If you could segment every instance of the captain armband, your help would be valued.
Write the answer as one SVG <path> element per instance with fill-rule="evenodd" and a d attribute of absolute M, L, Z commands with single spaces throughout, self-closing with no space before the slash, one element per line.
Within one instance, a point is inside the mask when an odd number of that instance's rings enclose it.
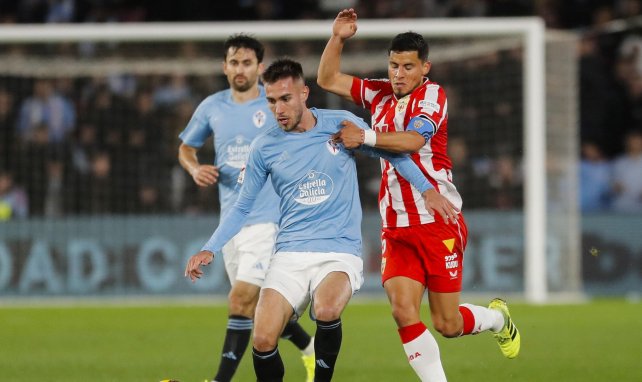
<path fill-rule="evenodd" d="M 422 135 L 426 141 L 426 142 L 432 138 L 437 131 L 437 127 L 435 123 L 427 117 L 423 116 L 415 116 L 409 121 L 406 131 L 415 131 Z"/>

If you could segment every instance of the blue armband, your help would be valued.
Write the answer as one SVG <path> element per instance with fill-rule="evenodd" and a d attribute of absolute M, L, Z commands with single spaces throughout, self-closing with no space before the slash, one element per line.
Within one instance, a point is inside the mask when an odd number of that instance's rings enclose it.
<path fill-rule="evenodd" d="M 406 131 L 415 131 L 422 135 L 426 141 L 430 140 L 437 130 L 437 127 L 435 123 L 427 117 L 423 116 L 415 116 L 409 121 Z"/>

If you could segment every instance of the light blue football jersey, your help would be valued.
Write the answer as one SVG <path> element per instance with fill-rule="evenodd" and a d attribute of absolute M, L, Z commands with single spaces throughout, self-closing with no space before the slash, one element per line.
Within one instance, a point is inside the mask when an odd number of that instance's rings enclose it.
<path fill-rule="evenodd" d="M 238 176 L 247 161 L 251 143 L 261 132 L 277 123 L 266 101 L 264 87 L 259 86 L 260 96 L 244 103 L 237 103 L 232 98 L 232 91 L 228 89 L 212 94 L 201 102 L 184 130 L 178 137 L 187 145 L 198 148 L 202 146 L 209 136 L 214 135 L 215 163 L 219 170 L 220 175 L 218 181 L 221 216 L 227 213 L 236 199 L 238 192 L 236 188 Z M 264 187 L 257 197 L 253 208 L 246 221 L 245 225 L 269 222 L 277 223 L 279 218 L 279 199 L 270 182 L 266 182 Z"/>
<path fill-rule="evenodd" d="M 346 111 L 325 110 L 310 108 L 317 121 L 313 128 L 303 133 L 285 132 L 276 124 L 255 139 L 242 181 L 239 198 L 203 249 L 215 253 L 240 230 L 246 217 L 252 209 L 253 200 L 258 197 L 270 175 L 273 186 L 280 198 L 281 215 L 276 243 L 276 251 L 313 252 L 341 252 L 361 256 L 361 223 L 362 213 L 358 190 L 356 166 L 353 151 L 331 143 L 331 136 L 340 129 L 342 120 L 350 120 L 363 129 L 370 128 L 363 120 Z M 421 172 L 407 155 L 389 153 L 362 145 L 367 154 L 381 156 L 390 161 L 400 173 L 422 192 L 432 187 Z"/>

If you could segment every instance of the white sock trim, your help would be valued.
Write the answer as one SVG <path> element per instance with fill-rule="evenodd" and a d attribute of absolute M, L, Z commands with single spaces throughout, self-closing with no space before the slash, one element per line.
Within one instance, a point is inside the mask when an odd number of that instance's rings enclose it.
<path fill-rule="evenodd" d="M 301 350 L 301 351 L 304 356 L 308 356 L 313 354 L 315 353 L 314 348 L 314 336 L 312 336 L 309 344 L 306 348 Z"/>

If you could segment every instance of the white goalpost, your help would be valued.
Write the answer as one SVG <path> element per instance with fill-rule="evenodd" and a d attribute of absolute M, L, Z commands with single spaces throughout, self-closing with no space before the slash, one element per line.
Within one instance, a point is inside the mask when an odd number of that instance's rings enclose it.
<path fill-rule="evenodd" d="M 506 55 L 516 55 L 521 66 L 504 75 L 498 68 L 497 81 L 517 92 L 521 87 L 521 93 L 512 100 L 507 96 L 511 112 L 497 112 L 510 118 L 521 115 L 521 121 L 503 123 L 522 139 L 515 145 L 523 180 L 523 204 L 513 208 L 523 223 L 522 242 L 514 246 L 523 249 L 523 258 L 514 261 L 523 266 L 523 279 L 516 284 L 522 285 L 524 298 L 531 303 L 547 303 L 557 294 L 576 294 L 581 290 L 578 215 L 575 199 L 576 144 L 573 140 L 577 128 L 576 63 L 572 53 L 576 42 L 572 35 L 547 32 L 541 18 L 492 18 L 488 19 L 432 19 L 360 20 L 357 35 L 347 45 L 343 65 L 346 72 L 365 76 L 385 69 L 385 43 L 397 33 L 412 30 L 437 41 L 436 47 L 431 46 L 431 59 L 456 67 L 474 66 L 477 74 L 484 73 L 483 61 L 470 63 L 469 59 L 501 52 Z M 140 52 L 157 44 L 176 44 L 187 41 L 219 44 L 232 34 L 242 32 L 254 35 L 270 45 L 268 53 L 292 54 L 301 61 L 308 76 L 315 76 L 320 53 L 331 31 L 331 20 L 280 22 L 168 23 L 122 24 L 26 25 L 0 26 L 0 46 L 55 46 L 67 44 L 102 43 L 114 46 L 141 46 L 139 54 L 106 57 L 68 57 L 60 62 L 55 57 L 10 53 L 0 54 L 0 76 L 54 76 L 61 73 L 66 77 L 99 76 L 101 71 L 108 73 L 128 71 L 135 74 L 184 72 L 204 76 L 220 73 L 220 48 L 214 55 L 188 58 L 159 56 L 151 58 Z M 481 130 L 465 133 L 477 140 L 489 130 L 501 137 L 501 127 L 483 127 L 485 122 L 471 114 L 471 122 Z M 483 150 L 494 146 L 493 135 L 484 142 L 477 167 L 483 170 L 489 161 Z M 480 104 L 502 93 L 502 89 L 489 91 L 480 85 Z M 478 221 L 484 222 L 488 213 L 495 219 L 494 204 L 481 205 Z M 472 252 L 491 246 L 482 239 L 488 227 L 484 227 Z M 501 249 L 504 244 L 501 236 L 502 219 L 494 240 Z M 461 99 L 465 99 L 467 91 L 456 88 L 452 91 Z M 342 106 L 336 98 L 327 97 L 328 106 Z M 481 276 L 488 265 L 478 264 L 478 278 L 495 276 Z M 551 170 L 550 161 L 557 161 L 556 171 Z M 560 146 L 551 151 L 550 139 Z M 559 182 L 562 192 L 551 192 L 552 184 L 557 191 Z M 462 109 L 449 108 L 453 115 Z M 560 274 L 552 277 L 551 268 Z M 454 68 L 451 76 L 459 75 Z M 493 176 L 491 169 L 484 174 Z M 498 110 L 503 105 L 492 105 Z M 487 60 L 499 59 L 495 55 Z"/>

